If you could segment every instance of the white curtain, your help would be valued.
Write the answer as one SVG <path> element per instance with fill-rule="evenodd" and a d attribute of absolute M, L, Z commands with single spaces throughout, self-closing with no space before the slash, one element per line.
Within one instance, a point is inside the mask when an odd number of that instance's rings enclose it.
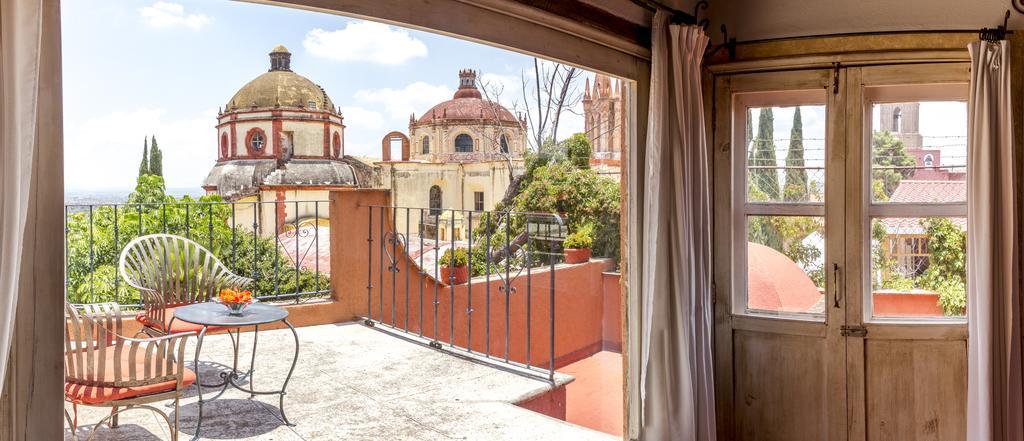
<path fill-rule="evenodd" d="M 705 135 L 701 82 L 702 55 L 709 41 L 700 27 L 668 25 L 669 14 L 660 10 L 655 16 L 652 28 L 652 64 L 643 213 L 642 334 L 641 402 L 642 416 L 640 433 L 643 440 L 704 441 L 716 439 L 712 355 L 712 326 L 709 179 L 709 161 Z"/>
<path fill-rule="evenodd" d="M 971 441 L 1024 441 L 1024 392 L 1021 379 L 1021 309 L 1019 275 L 1018 195 L 1016 187 L 1012 115 L 1013 107 L 1022 105 L 1011 100 L 1009 43 L 977 41 L 969 45 L 971 60 L 970 92 L 968 106 L 968 288 L 968 434 Z"/>
<path fill-rule="evenodd" d="M 25 226 L 29 216 L 33 166 L 37 153 L 37 101 L 40 83 L 40 48 L 42 33 L 43 4 L 41 0 L 0 0 L 0 96 L 0 185 L 0 379 L 4 378 L 11 346 L 25 239 Z M 51 160 L 61 161 L 59 157 Z"/>

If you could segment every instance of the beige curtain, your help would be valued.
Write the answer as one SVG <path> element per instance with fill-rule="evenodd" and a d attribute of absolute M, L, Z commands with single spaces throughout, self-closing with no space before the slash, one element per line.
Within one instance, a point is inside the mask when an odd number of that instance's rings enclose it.
<path fill-rule="evenodd" d="M 4 381 L 0 407 L 0 439 L 39 440 L 59 439 L 61 435 L 62 345 L 62 305 L 63 301 L 62 228 L 63 181 L 60 40 L 60 2 L 53 0 L 0 0 L 0 163 L 0 368 Z"/>
<path fill-rule="evenodd" d="M 715 439 L 715 425 L 712 358 L 712 328 L 709 180 L 709 161 L 705 137 L 701 82 L 701 61 L 708 40 L 700 27 L 668 25 L 669 13 L 658 11 L 652 27 L 652 66 L 645 183 L 642 291 L 643 295 L 641 393 L 642 418 L 640 434 L 642 440 L 705 441 Z"/>
<path fill-rule="evenodd" d="M 0 378 L 4 378 L 13 334 L 23 250 L 25 227 L 28 216 L 32 170 L 36 152 L 36 116 L 39 79 L 39 46 L 41 38 L 40 24 L 42 7 L 41 1 L 0 0 L 0 84 L 2 88 L 2 106 L 0 110 L 0 189 Z"/>
<path fill-rule="evenodd" d="M 1019 272 L 1018 197 L 1015 190 L 1012 114 L 1013 107 L 1022 105 L 1011 101 L 1009 43 L 977 41 L 969 45 L 971 60 L 970 95 L 968 105 L 968 304 L 968 434 L 971 441 L 1024 441 L 1024 414 L 1021 363 L 1022 344 Z"/>

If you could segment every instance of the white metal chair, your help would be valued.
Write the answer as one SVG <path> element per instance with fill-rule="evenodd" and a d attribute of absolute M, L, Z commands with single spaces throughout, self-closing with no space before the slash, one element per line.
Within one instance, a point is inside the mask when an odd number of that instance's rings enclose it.
<path fill-rule="evenodd" d="M 187 338 L 196 334 L 191 332 L 141 339 L 135 339 L 122 336 L 121 313 L 116 303 L 108 303 L 77 306 L 65 303 L 65 401 L 71 403 L 74 417 L 65 412 L 73 437 L 77 439 L 78 405 L 110 407 L 112 412 L 94 426 L 88 439 L 94 438 L 99 427 L 109 420 L 111 429 L 116 427 L 119 413 L 135 408 L 151 410 L 162 416 L 168 425 L 173 439 L 178 439 L 180 399 L 185 389 L 195 382 L 197 375 L 182 364 Z M 173 424 L 168 414 L 149 404 L 173 398 L 175 411 Z"/>
<path fill-rule="evenodd" d="M 153 335 L 192 331 L 199 332 L 201 326 L 173 319 L 175 307 L 211 300 L 223 288 L 240 288 L 248 286 L 253 280 L 233 273 L 211 252 L 195 242 L 184 237 L 167 234 L 153 234 L 139 237 L 128 243 L 121 253 L 119 260 L 119 270 L 122 277 L 129 285 L 139 290 L 144 309 L 135 317 L 143 326 L 143 332 Z"/>

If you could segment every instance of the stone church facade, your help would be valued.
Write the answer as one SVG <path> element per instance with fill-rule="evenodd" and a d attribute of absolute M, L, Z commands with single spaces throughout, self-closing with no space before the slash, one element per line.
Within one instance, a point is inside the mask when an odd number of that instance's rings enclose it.
<path fill-rule="evenodd" d="M 322 87 L 291 70 L 291 55 L 284 46 L 279 45 L 270 52 L 270 69 L 240 88 L 219 112 L 216 128 L 217 132 L 218 159 L 202 185 L 205 190 L 235 202 L 235 220 L 241 226 L 256 225 L 261 234 L 269 235 L 308 223 L 326 225 L 329 211 L 325 203 L 318 204 L 304 201 L 327 201 L 329 190 L 358 186 L 356 171 L 343 159 L 345 132 L 344 118 Z"/>
<path fill-rule="evenodd" d="M 491 211 L 501 199 L 514 177 L 524 172 L 523 155 L 527 148 L 526 121 L 499 104 L 484 98 L 477 86 L 477 72 L 463 69 L 459 73 L 459 86 L 452 99 L 436 104 L 418 117 L 411 115 L 407 134 L 392 131 L 382 139 L 382 161 L 375 163 L 382 171 L 382 186 L 391 189 L 396 207 L 429 208 L 428 213 L 444 209 L 461 210 L 453 214 L 444 212 L 448 219 L 434 219 L 429 216 L 421 222 L 416 211 L 409 222 L 424 224 L 423 235 L 444 240 L 465 240 L 469 211 Z M 400 215 L 397 220 L 400 231 L 405 231 L 406 220 Z M 411 225 L 410 231 L 416 232 L 419 226 Z"/>
<path fill-rule="evenodd" d="M 626 135 L 628 104 L 628 94 L 624 82 L 601 74 L 597 74 L 592 85 L 589 79 L 585 82 L 584 95 L 582 100 L 584 113 L 584 131 L 591 143 L 592 151 L 591 164 L 597 166 L 602 165 L 614 167 L 619 167 L 622 161 L 623 147 L 626 143 Z"/>

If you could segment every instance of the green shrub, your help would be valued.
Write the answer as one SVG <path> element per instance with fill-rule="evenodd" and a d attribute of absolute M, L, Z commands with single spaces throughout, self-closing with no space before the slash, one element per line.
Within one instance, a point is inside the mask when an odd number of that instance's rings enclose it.
<path fill-rule="evenodd" d="M 564 242 L 564 247 L 567 248 L 576 249 L 591 248 L 593 244 L 593 232 L 594 228 L 592 224 L 585 224 L 574 232 L 567 236 Z"/>
<path fill-rule="evenodd" d="M 452 265 L 453 255 L 453 250 L 451 249 L 445 251 L 441 258 L 440 265 L 447 267 L 463 267 L 468 265 L 468 254 L 465 248 L 456 248 L 454 251 L 454 265 Z"/>

